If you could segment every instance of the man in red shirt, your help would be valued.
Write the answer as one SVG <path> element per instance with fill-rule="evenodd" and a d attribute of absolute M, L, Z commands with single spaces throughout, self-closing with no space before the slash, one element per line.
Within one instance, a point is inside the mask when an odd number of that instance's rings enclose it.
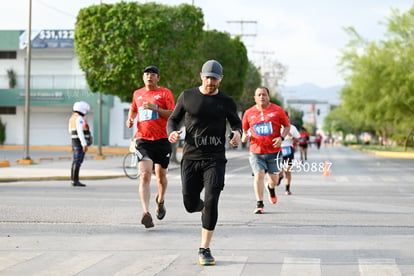
<path fill-rule="evenodd" d="M 315 142 L 317 146 L 318 151 L 319 150 L 321 145 L 322 139 L 322 135 L 319 133 L 317 133 L 315 137 Z"/>
<path fill-rule="evenodd" d="M 169 89 L 158 85 L 160 78 L 160 74 L 157 66 L 149 66 L 144 69 L 143 79 L 145 87 L 139 89 L 134 92 L 131 106 L 128 115 L 128 119 L 125 124 L 129 128 L 133 126 L 134 120 L 137 117 L 137 131 L 135 135 L 136 141 L 136 148 L 142 156 L 138 164 L 140 172 L 139 194 L 143 211 L 141 223 L 147 228 L 155 227 L 152 218 L 149 212 L 150 190 L 150 185 L 153 166 L 154 166 L 157 182 L 158 192 L 155 198 L 157 204 L 156 215 L 159 220 L 163 219 L 166 213 L 164 202 L 164 198 L 168 183 L 166 175 L 171 153 L 171 147 L 166 130 L 167 120 L 175 106 L 173 95 Z"/>
<path fill-rule="evenodd" d="M 265 87 L 258 87 L 255 91 L 254 97 L 256 104 L 244 112 L 242 123 L 243 134 L 242 137 L 242 142 L 247 142 L 250 136 L 250 154 L 249 161 L 254 174 L 254 187 L 257 203 L 254 213 L 259 214 L 263 213 L 264 209 L 263 197 L 265 173 L 268 177 L 267 189 L 269 193 L 269 201 L 274 205 L 277 201 L 277 196 L 275 192 L 275 187 L 278 182 L 278 174 L 280 170 L 280 163 L 283 155 L 279 154 L 281 150 L 281 144 L 284 139 L 290 132 L 290 123 L 283 108 L 275 104 L 270 102 L 270 97 L 269 90 Z M 279 133 L 283 125 L 283 133 Z"/>
<path fill-rule="evenodd" d="M 305 161 L 307 161 L 307 154 L 309 141 L 310 139 L 309 134 L 305 128 L 303 126 L 300 130 L 299 134 L 300 134 L 299 142 L 300 158 L 302 163 Z"/>

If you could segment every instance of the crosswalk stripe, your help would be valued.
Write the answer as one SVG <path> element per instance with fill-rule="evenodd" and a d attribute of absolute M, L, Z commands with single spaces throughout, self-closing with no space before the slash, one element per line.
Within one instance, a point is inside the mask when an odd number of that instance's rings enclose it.
<path fill-rule="evenodd" d="M 396 182 L 398 181 L 397 177 L 389 176 L 381 176 L 382 181 L 387 182 Z"/>
<path fill-rule="evenodd" d="M 47 266 L 36 267 L 42 270 L 31 275 L 58 275 L 62 276 L 71 275 L 75 275 L 93 267 L 98 269 L 103 260 L 109 260 L 117 255 L 105 253 L 87 253 L 83 252 L 65 261 Z M 134 259 L 115 273 L 114 276 L 137 275 L 147 276 L 152 275 L 156 275 L 172 267 L 180 255 L 158 255 L 156 256 L 146 256 Z M 402 274 L 397 264 L 395 259 L 387 258 L 360 258 L 356 264 L 358 268 L 360 276 L 401 276 Z M 279 275 L 284 276 L 318 276 L 322 275 L 321 259 L 317 258 L 305 258 L 285 257 Z M 213 270 L 211 267 L 202 267 L 197 275 L 214 276 L 241 275 L 248 263 L 248 256 L 221 256 L 217 255 L 217 263 Z M 43 255 L 48 253 L 34 252 L 15 252 L 11 253 L 0 253 L 0 275 L 11 273 L 9 270 L 19 265 L 25 265 L 27 261 L 33 262 L 36 257 Z"/>
<path fill-rule="evenodd" d="M 359 267 L 360 275 L 363 276 L 400 276 L 402 275 L 396 264 L 394 259 L 359 259 Z"/>
<path fill-rule="evenodd" d="M 349 178 L 346 176 L 336 176 L 335 179 L 336 182 L 349 182 Z"/>
<path fill-rule="evenodd" d="M 412 175 L 408 176 L 403 176 L 402 179 L 403 182 L 412 183 L 413 183 L 413 179 Z"/>
<path fill-rule="evenodd" d="M 150 259 L 144 260 L 140 259 L 136 261 L 132 264 L 128 266 L 114 274 L 114 276 L 135 275 L 140 275 L 144 276 L 149 275 L 156 275 L 167 267 L 177 259 L 179 255 L 165 255 L 161 256 L 156 256 Z"/>
<path fill-rule="evenodd" d="M 107 257 L 111 256 L 111 254 L 99 254 L 87 253 L 83 253 L 77 255 L 74 257 L 63 262 L 54 265 L 33 275 L 39 276 L 50 275 L 58 275 L 63 276 L 68 275 L 74 275 L 94 265 Z"/>
<path fill-rule="evenodd" d="M 241 171 L 241 172 L 250 171 L 251 171 L 250 165 L 245 165 L 247 166 L 242 166 L 234 169 L 227 172 L 226 174 L 234 174 Z"/>
<path fill-rule="evenodd" d="M 283 263 L 280 275 L 283 276 L 300 276 L 304 275 L 311 276 L 320 276 L 321 274 L 320 259 L 316 258 L 297 258 L 285 257 L 284 259 L 284 263 Z"/>
<path fill-rule="evenodd" d="M 42 254 L 43 253 L 33 252 L 13 252 L 15 253 L 11 253 L 3 254 L 5 253 L 0 254 L 0 271 L 1 271 L 11 266 L 24 262 Z"/>
<path fill-rule="evenodd" d="M 213 270 L 208 267 L 204 267 L 203 271 L 200 272 L 199 275 L 207 276 L 211 275 L 212 276 L 220 276 L 237 275 L 241 275 L 243 271 L 245 265 L 247 261 L 248 257 L 244 256 L 215 256 L 217 260 L 216 267 L 215 265 L 214 270 Z"/>
<path fill-rule="evenodd" d="M 358 176 L 357 178 L 358 182 L 373 182 L 373 181 L 372 177 L 368 176 Z"/>

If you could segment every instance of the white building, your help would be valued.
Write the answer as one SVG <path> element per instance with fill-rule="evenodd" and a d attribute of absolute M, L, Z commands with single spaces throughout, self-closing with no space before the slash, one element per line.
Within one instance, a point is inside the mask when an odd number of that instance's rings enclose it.
<path fill-rule="evenodd" d="M 41 30 L 32 32 L 32 39 L 30 75 L 29 145 L 54 145 L 65 146 L 70 145 L 70 137 L 68 131 L 68 121 L 72 111 L 73 102 L 84 100 L 90 104 L 91 109 L 86 117 L 93 133 L 95 146 L 98 142 L 99 125 L 102 120 L 102 135 L 101 140 L 103 146 L 128 146 L 135 130 L 126 128 L 125 123 L 130 103 L 122 103 L 118 97 L 110 95 L 102 95 L 102 106 L 98 102 L 98 93 L 92 93 L 88 88 L 83 72 L 80 70 L 74 48 L 73 30 Z M 0 34 L 0 120 L 6 124 L 6 138 L 4 144 L 9 145 L 23 145 L 25 136 L 25 112 L 27 55 L 25 31 L 11 30 L 2 30 Z M 10 81 L 13 77 L 8 75 L 12 71 L 15 77 L 16 86 L 10 87 Z M 102 110 L 102 117 L 100 120 L 99 111 L 100 106 Z"/>

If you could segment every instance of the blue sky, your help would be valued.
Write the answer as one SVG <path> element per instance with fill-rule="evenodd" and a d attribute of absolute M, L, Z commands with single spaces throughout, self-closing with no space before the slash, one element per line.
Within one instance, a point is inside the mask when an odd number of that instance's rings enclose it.
<path fill-rule="evenodd" d="M 353 26 L 362 35 L 369 39 L 376 40 L 384 38 L 383 34 L 385 30 L 384 24 L 393 7 L 404 13 L 414 5 L 407 0 L 296 0 L 195 0 L 191 1 L 169 0 L 161 0 L 156 2 L 171 5 L 177 5 L 181 3 L 194 4 L 203 10 L 206 27 L 234 34 L 241 34 L 241 23 L 228 23 L 228 21 L 254 21 L 258 23 L 249 23 L 243 24 L 243 33 L 256 35 L 243 37 L 249 53 L 249 58 L 259 66 L 268 60 L 277 60 L 289 68 L 284 85 L 288 86 L 306 83 L 313 83 L 319 86 L 324 87 L 343 84 L 342 78 L 338 72 L 336 65 L 339 59 L 340 51 L 346 44 L 349 39 L 342 27 Z M 95 4 L 100 4 L 101 0 L 32 0 L 32 29 L 73 29 L 76 15 L 80 8 Z M 27 29 L 28 23 L 28 6 L 29 0 L 3 0 L 2 7 L 0 11 L 0 29 Z M 102 0 L 102 2 L 111 3 L 120 2 L 115 0 Z"/>

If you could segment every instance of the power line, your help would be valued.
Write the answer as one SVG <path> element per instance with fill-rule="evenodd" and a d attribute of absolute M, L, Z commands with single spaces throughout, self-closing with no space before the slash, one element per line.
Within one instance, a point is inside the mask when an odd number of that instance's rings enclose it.
<path fill-rule="evenodd" d="M 50 5 L 40 0 L 34 0 L 37 2 L 50 9 L 55 11 L 59 13 L 67 16 L 72 18 L 76 18 L 77 17 L 72 14 L 67 13 L 67 12 Z"/>
<path fill-rule="evenodd" d="M 269 55 L 274 55 L 274 52 L 268 51 L 253 51 L 251 52 L 257 54 L 261 55 L 261 66 L 262 74 L 264 74 L 265 61 L 268 54 Z"/>
<path fill-rule="evenodd" d="M 268 55 L 272 55 L 275 53 L 271 51 L 252 51 L 252 53 L 260 54 L 260 55 L 264 56 Z"/>
<path fill-rule="evenodd" d="M 248 36 L 253 37 L 257 35 L 255 34 L 245 34 L 244 31 L 244 24 L 257 24 L 257 21 L 247 20 L 236 20 L 234 21 L 227 21 L 227 23 L 233 23 L 240 24 L 241 30 L 240 29 L 240 34 L 234 34 L 239 36 L 241 37 L 245 37 Z"/>

